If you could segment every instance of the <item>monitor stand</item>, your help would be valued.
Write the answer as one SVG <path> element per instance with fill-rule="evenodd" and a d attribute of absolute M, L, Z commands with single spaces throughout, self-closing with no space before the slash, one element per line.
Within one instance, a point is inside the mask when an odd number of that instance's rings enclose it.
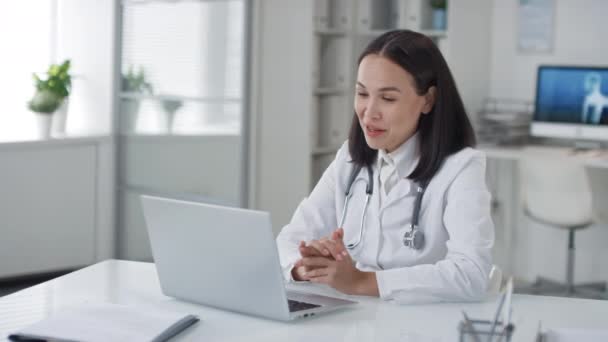
<path fill-rule="evenodd" d="M 602 144 L 598 141 L 575 140 L 574 142 L 573 151 L 576 152 L 580 152 L 592 150 L 598 150 L 602 148 Z"/>

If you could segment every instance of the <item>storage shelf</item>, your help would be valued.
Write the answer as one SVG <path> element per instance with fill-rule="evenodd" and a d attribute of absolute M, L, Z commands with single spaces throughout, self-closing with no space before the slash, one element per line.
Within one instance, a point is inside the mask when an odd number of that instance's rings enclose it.
<path fill-rule="evenodd" d="M 397 28 L 388 28 L 390 29 L 374 30 L 361 30 L 356 33 L 360 36 L 367 37 L 376 37 L 381 35 L 382 34 L 395 29 Z M 445 30 L 421 30 L 417 32 L 419 32 L 429 37 L 434 38 L 443 38 L 447 37 L 447 34 Z"/>
<path fill-rule="evenodd" d="M 312 152 L 313 156 L 321 156 L 329 154 L 334 154 L 338 151 L 341 146 L 320 146 L 312 149 Z"/>
<path fill-rule="evenodd" d="M 309 162 L 311 171 L 311 186 L 315 185 L 348 135 L 353 116 L 354 84 L 357 79 L 358 56 L 373 39 L 390 31 L 406 29 L 418 32 L 430 38 L 439 49 L 450 66 L 451 72 L 458 75 L 466 74 L 472 65 L 479 64 L 481 69 L 488 70 L 488 16 L 492 11 L 492 3 L 486 0 L 467 0 L 465 5 L 455 0 L 448 0 L 443 26 L 437 26 L 430 0 L 321 0 L 309 2 L 314 16 L 307 26 L 308 33 L 303 33 L 301 39 L 305 38 L 311 42 L 310 85 L 310 139 L 306 146 L 310 146 Z M 487 80 L 482 77 L 458 79 L 464 84 L 461 95 L 468 112 L 477 113 L 477 105 L 484 96 L 479 90 L 487 89 Z M 434 27 L 444 27 L 437 31 Z"/>
<path fill-rule="evenodd" d="M 315 29 L 315 34 L 323 36 L 346 36 L 349 32 L 343 29 Z"/>
<path fill-rule="evenodd" d="M 445 38 L 447 37 L 447 33 L 446 30 L 420 30 L 422 31 L 418 31 L 421 33 L 432 38 Z"/>
<path fill-rule="evenodd" d="M 375 30 L 361 30 L 357 31 L 357 34 L 361 36 L 368 37 L 374 37 L 381 36 L 379 35 L 394 29 L 390 28 L 392 29 L 385 29 L 379 30 L 381 29 Z"/>
<path fill-rule="evenodd" d="M 347 89 L 346 87 L 317 87 L 314 91 L 315 96 L 316 95 L 322 96 L 329 95 L 341 95 L 346 93 Z"/>

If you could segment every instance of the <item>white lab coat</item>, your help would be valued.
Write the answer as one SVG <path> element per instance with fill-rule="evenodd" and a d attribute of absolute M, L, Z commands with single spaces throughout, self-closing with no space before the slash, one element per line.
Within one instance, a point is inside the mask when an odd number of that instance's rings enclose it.
<path fill-rule="evenodd" d="M 422 201 L 419 223 L 419 229 L 425 233 L 425 245 L 420 251 L 403 246 L 403 235 L 409 229 L 416 193 L 414 183 L 406 178 L 400 178 L 385 199 L 380 204 L 377 166 L 374 162 L 374 189 L 367 212 L 367 216 L 362 241 L 354 250 L 349 251 L 358 269 L 365 271 L 375 271 L 381 298 L 406 303 L 479 300 L 485 294 L 492 262 L 491 251 L 494 239 L 494 230 L 490 210 L 490 196 L 485 183 L 485 154 L 469 147 L 447 158 L 428 186 Z M 342 214 L 348 178 L 352 170 L 347 142 L 337 152 L 335 160 L 331 163 L 310 195 L 299 204 L 290 223 L 284 227 L 277 238 L 278 248 L 285 279 L 291 280 L 291 268 L 300 257 L 297 243 L 328 236 L 336 229 Z M 352 189 L 352 195 L 344 225 L 344 243 L 355 242 L 359 234 L 361 215 L 364 206 L 367 172 L 363 168 L 357 177 Z M 414 169 L 418 155 L 399 173 L 407 176 Z"/>

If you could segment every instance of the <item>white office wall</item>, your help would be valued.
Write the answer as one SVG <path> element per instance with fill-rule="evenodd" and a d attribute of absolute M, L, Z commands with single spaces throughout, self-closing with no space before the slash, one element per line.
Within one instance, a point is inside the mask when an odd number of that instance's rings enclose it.
<path fill-rule="evenodd" d="M 255 208 L 271 211 L 274 232 L 278 233 L 284 224 L 288 223 L 297 205 L 310 191 L 309 183 L 311 171 L 307 159 L 310 155 L 309 137 L 310 129 L 310 99 L 312 86 L 311 67 L 302 63 L 310 63 L 308 47 L 312 45 L 312 30 L 312 7 L 306 1 L 292 0 L 264 0 L 255 2 L 254 31 L 256 44 L 253 49 L 254 68 L 254 78 L 252 86 L 253 102 L 255 116 L 251 118 L 252 129 L 255 133 L 252 138 L 253 152 L 250 159 L 252 163 L 252 175 L 251 179 L 253 196 L 250 200 Z M 285 89 L 290 89 L 287 96 L 276 94 L 285 94 Z"/>
<path fill-rule="evenodd" d="M 110 134 L 112 126 L 113 70 L 114 50 L 114 42 L 116 1 L 112 0 L 101 1 L 59 0 L 57 11 L 57 44 L 56 61 L 62 61 L 68 58 L 72 60 L 72 72 L 75 76 L 73 80 L 73 90 L 70 100 L 70 105 L 67 124 L 67 133 L 82 134 Z"/>
<path fill-rule="evenodd" d="M 552 51 L 545 53 L 535 53 L 519 52 L 517 48 L 518 22 L 518 8 L 519 0 L 494 0 L 494 4 L 492 20 L 492 33 L 490 75 L 490 96 L 500 98 L 515 98 L 525 100 L 533 100 L 535 95 L 536 69 L 539 64 L 600 65 L 608 65 L 608 45 L 606 41 L 608 30 L 605 23 L 608 12 L 608 1 L 602 0 L 554 0 L 555 6 L 554 31 L 554 42 Z"/>
<path fill-rule="evenodd" d="M 500 98 L 512 98 L 533 101 L 535 96 L 536 72 L 538 65 L 545 64 L 589 65 L 608 65 L 608 46 L 605 42 L 608 31 L 604 24 L 608 10 L 608 0 L 555 0 L 554 37 L 552 51 L 545 53 L 531 53 L 518 51 L 517 46 L 518 24 L 518 8 L 519 0 L 494 0 L 492 23 L 492 34 L 490 72 L 490 96 Z M 514 275 L 532 280 L 538 274 L 564 280 L 567 254 L 567 231 L 524 220 L 518 223 L 515 233 L 513 250 L 508 251 L 514 260 Z M 605 216 L 604 222 L 577 233 L 576 269 L 575 278 L 579 281 L 608 280 L 608 265 L 600 261 L 608 259 L 608 227 Z M 605 199 L 608 191 L 608 172 L 604 170 L 591 170 L 592 184 L 596 197 Z M 608 202 L 599 200 L 597 203 L 599 211 L 605 211 Z M 503 181 L 510 182 L 510 178 L 503 173 Z M 515 182 L 509 186 L 518 186 Z"/>

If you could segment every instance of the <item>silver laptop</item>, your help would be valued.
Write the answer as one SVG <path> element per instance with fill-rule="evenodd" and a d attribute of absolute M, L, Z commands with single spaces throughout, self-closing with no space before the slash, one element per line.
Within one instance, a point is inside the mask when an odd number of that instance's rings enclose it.
<path fill-rule="evenodd" d="M 269 214 L 264 212 L 226 207 L 195 202 L 143 195 L 141 198 L 153 254 L 162 290 L 165 295 L 223 309 L 284 321 L 310 316 L 357 303 L 352 301 L 298 292 L 286 291 L 274 238 Z"/>

